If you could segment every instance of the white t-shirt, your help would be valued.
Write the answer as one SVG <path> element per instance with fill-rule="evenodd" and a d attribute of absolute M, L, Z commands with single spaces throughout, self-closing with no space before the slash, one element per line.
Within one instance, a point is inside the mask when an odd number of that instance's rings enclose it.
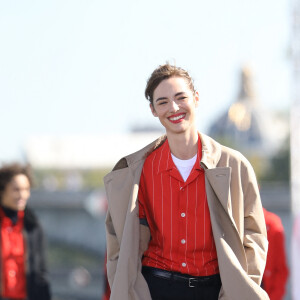
<path fill-rule="evenodd" d="M 179 171 L 184 181 L 186 181 L 195 163 L 197 158 L 197 154 L 193 157 L 192 158 L 187 160 L 183 160 L 179 159 L 176 157 L 171 153 L 172 158 L 175 165 Z"/>

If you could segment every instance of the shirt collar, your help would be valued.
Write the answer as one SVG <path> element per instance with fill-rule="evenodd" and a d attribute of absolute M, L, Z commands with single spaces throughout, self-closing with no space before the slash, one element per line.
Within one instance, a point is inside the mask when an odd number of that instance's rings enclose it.
<path fill-rule="evenodd" d="M 176 167 L 171 156 L 171 152 L 169 146 L 168 139 L 166 139 L 163 144 L 158 150 L 157 148 L 158 153 L 156 154 L 160 156 L 159 163 L 157 171 L 158 173 L 166 171 L 171 170 Z M 199 133 L 198 136 L 198 144 L 197 157 L 195 165 L 195 169 L 201 170 L 200 162 L 202 157 L 202 144 L 201 139 Z"/>

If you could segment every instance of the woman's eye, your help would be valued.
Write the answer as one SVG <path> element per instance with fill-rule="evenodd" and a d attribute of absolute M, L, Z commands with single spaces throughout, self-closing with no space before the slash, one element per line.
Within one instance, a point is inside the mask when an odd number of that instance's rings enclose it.
<path fill-rule="evenodd" d="M 162 105 L 168 103 L 165 101 L 160 101 L 158 105 Z"/>
<path fill-rule="evenodd" d="M 185 97 L 179 97 L 178 100 L 184 100 L 188 97 L 183 96 Z"/>

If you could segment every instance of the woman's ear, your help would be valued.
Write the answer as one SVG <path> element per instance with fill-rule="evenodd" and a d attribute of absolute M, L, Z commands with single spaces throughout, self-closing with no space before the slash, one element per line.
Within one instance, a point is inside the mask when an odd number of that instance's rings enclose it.
<path fill-rule="evenodd" d="M 156 117 L 157 117 L 157 114 L 154 107 L 152 103 L 149 104 L 152 114 Z"/>

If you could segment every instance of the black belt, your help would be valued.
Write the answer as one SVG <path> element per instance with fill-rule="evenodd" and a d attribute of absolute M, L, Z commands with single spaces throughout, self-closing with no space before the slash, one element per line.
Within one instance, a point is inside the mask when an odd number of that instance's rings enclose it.
<path fill-rule="evenodd" d="M 144 267 L 143 265 L 142 272 L 143 274 L 147 275 L 147 274 L 164 279 L 183 282 L 187 283 L 189 287 L 204 286 L 210 286 L 215 284 L 220 286 L 221 282 L 220 275 L 218 274 L 213 275 L 209 276 L 199 276 L 195 277 L 185 274 L 183 274 L 175 272 L 170 272 L 165 270 L 149 267 Z"/>

